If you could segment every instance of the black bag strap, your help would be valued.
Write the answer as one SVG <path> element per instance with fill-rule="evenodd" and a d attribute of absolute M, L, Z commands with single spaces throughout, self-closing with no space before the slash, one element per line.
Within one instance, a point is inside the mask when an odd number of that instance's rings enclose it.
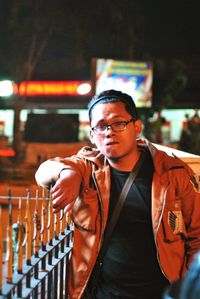
<path fill-rule="evenodd" d="M 107 226 L 106 231 L 104 238 L 102 248 L 101 246 L 100 252 L 97 259 L 98 264 L 100 265 L 101 263 L 107 248 L 113 231 L 116 224 L 119 218 L 120 213 L 124 204 L 129 191 L 144 161 L 145 157 L 145 152 L 141 150 L 141 155 L 139 159 L 135 165 L 133 169 L 129 175 L 123 187 L 118 200 L 115 207 L 111 217 L 111 219 Z"/>

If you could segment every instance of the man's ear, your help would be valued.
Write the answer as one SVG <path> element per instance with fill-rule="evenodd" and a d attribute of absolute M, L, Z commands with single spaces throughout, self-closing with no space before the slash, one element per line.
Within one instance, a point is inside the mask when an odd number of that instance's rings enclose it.
<path fill-rule="evenodd" d="M 135 131 L 137 136 L 141 134 L 142 130 L 142 121 L 140 120 L 136 120 L 135 123 Z"/>

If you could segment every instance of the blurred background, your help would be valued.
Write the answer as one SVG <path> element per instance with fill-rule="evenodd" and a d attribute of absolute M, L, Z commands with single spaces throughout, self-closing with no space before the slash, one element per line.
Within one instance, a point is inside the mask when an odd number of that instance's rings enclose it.
<path fill-rule="evenodd" d="M 49 157 L 71 155 L 84 145 L 89 143 L 88 137 L 89 127 L 87 112 L 87 104 L 92 95 L 99 90 L 99 82 L 107 83 L 102 87 L 127 90 L 132 92 L 144 124 L 143 135 L 154 142 L 195 154 L 200 154 L 200 123 L 199 119 L 200 99 L 200 41 L 199 37 L 200 21 L 196 0 L 170 0 L 166 1 L 152 0 L 104 0 L 100 1 L 92 0 L 59 0 L 55 1 L 49 0 L 0 0 L 0 179 L 33 179 L 33 174 L 40 163 Z"/>

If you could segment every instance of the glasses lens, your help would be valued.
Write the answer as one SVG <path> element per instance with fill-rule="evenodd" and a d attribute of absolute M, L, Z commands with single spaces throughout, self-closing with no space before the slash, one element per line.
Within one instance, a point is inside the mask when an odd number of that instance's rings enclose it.
<path fill-rule="evenodd" d="M 111 126 L 114 131 L 120 131 L 125 129 L 126 127 L 126 122 L 116 122 L 111 125 L 113 126 Z"/>
<path fill-rule="evenodd" d="M 106 125 L 102 125 L 100 126 L 96 126 L 93 128 L 96 134 L 103 134 L 105 131 L 107 127 Z"/>
<path fill-rule="evenodd" d="M 118 131 L 122 131 L 126 129 L 127 124 L 131 122 L 132 121 L 134 120 L 132 119 L 128 121 L 123 121 L 115 122 L 109 125 L 100 125 L 93 127 L 93 129 L 92 130 L 98 135 L 104 134 L 107 129 L 110 128 L 114 131 L 116 132 Z"/>

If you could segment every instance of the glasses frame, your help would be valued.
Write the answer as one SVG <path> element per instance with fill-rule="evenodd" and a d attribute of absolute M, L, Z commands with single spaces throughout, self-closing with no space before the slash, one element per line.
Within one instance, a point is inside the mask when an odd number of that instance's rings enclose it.
<path fill-rule="evenodd" d="M 135 118 L 131 118 L 130 120 L 124 121 L 117 121 L 110 124 L 106 124 L 101 126 L 105 126 L 105 130 L 104 131 L 100 133 L 99 131 L 98 133 L 97 127 L 99 127 L 98 125 L 91 128 L 92 131 L 97 135 L 104 135 L 106 131 L 110 128 L 111 129 L 115 132 L 120 132 L 126 130 L 128 124 L 135 121 Z M 117 130 L 113 128 L 113 124 L 117 124 L 115 123 L 124 123 L 124 128 L 120 130 Z"/>

